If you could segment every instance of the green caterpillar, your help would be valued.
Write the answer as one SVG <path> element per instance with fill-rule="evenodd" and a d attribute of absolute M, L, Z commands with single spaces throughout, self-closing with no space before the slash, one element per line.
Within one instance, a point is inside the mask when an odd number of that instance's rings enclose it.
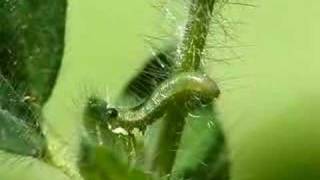
<path fill-rule="evenodd" d="M 129 109 L 119 109 L 117 115 L 111 119 L 111 123 L 118 124 L 118 126 L 127 128 L 131 128 L 149 125 L 155 120 L 161 117 L 165 112 L 171 104 L 175 104 L 183 106 L 186 101 L 190 101 L 194 98 L 194 101 L 198 101 L 204 104 L 210 102 L 219 95 L 219 90 L 217 86 L 214 81 L 209 78 L 198 73 L 182 73 L 177 75 L 161 84 L 161 86 L 157 88 L 157 91 L 153 93 L 149 99 L 145 102 L 137 107 Z"/>

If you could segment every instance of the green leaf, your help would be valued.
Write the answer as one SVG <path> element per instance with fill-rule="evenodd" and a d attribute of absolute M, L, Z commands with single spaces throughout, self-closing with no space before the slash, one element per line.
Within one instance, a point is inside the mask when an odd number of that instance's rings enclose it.
<path fill-rule="evenodd" d="M 1 134 L 0 137 L 0 149 L 10 152 L 36 157 L 41 157 L 45 154 L 46 148 L 46 142 L 44 136 L 35 131 L 26 124 L 23 120 L 16 117 L 11 114 L 8 111 L 0 109 L 0 130 Z"/>
<path fill-rule="evenodd" d="M 64 36 L 66 12 L 66 0 L 57 0 L 53 1 L 49 0 L 33 0 L 23 1 L 14 0 L 10 1 L 0 1 L 0 98 L 1 120 L 0 127 L 3 131 L 0 135 L 1 143 L 1 148 L 20 154 L 37 156 L 45 151 L 45 140 L 40 126 L 42 118 L 42 107 L 49 98 L 55 84 L 62 58 L 64 46 Z"/>
<path fill-rule="evenodd" d="M 62 58 L 64 46 L 64 38 L 66 11 L 66 0 L 54 0 L 56 1 L 44 0 L 40 1 L 36 0 L 20 1 L 15 0 L 11 1 L 0 1 L 0 14 L 1 18 L 0 23 L 0 71 L 2 76 L 7 79 L 14 88 L 19 94 L 23 93 L 32 97 L 38 104 L 42 105 L 49 97 L 52 91 L 60 66 Z"/>
<path fill-rule="evenodd" d="M 114 154 L 105 147 L 96 145 L 89 145 L 83 148 L 84 153 L 79 164 L 81 173 L 85 180 L 144 180 L 148 179 L 144 172 L 134 169 L 130 169 L 128 165 L 120 161 L 115 154 Z"/>

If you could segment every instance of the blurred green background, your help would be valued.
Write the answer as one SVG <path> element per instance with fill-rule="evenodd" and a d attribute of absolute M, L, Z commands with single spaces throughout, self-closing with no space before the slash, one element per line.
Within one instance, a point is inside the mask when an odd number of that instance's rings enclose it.
<path fill-rule="evenodd" d="M 210 63 L 209 71 L 221 86 L 222 94 L 218 101 L 218 108 L 228 139 L 232 161 L 232 180 L 320 180 L 320 113 L 318 109 L 320 102 L 319 63 L 320 53 L 320 24 L 316 23 L 320 13 L 320 2 L 315 0 L 303 1 L 258 0 L 260 1 L 249 1 L 258 7 L 250 7 L 235 5 L 229 5 L 225 16 L 246 22 L 236 27 L 233 32 L 237 37 L 237 45 L 245 47 L 235 49 L 236 54 L 243 56 L 240 60 L 232 61 L 227 63 L 219 62 Z M 74 159 L 72 148 L 65 148 L 66 143 L 70 147 L 77 141 L 78 127 L 81 120 L 81 105 L 87 96 L 95 92 L 114 102 L 127 81 L 135 74 L 151 54 L 150 45 L 145 40 L 145 36 L 162 37 L 164 33 L 170 40 L 175 28 L 170 21 L 179 22 L 180 18 L 169 13 L 165 16 L 154 5 L 160 6 L 164 1 L 158 0 L 113 1 L 93 0 L 89 1 L 69 0 L 69 5 L 65 55 L 57 86 L 50 101 L 46 107 L 46 116 L 48 120 L 47 130 L 51 128 L 55 131 L 48 135 L 62 137 L 63 141 L 50 142 L 56 149 L 61 159 Z M 64 179 L 47 173 L 47 170 L 39 170 L 37 165 L 27 169 L 29 174 L 35 173 L 30 179 Z M 182 3 L 172 3 L 172 11 L 183 8 Z M 156 46 L 166 46 L 157 41 Z M 211 41 L 211 46 L 216 43 Z M 254 46 L 244 46 L 249 44 Z"/>

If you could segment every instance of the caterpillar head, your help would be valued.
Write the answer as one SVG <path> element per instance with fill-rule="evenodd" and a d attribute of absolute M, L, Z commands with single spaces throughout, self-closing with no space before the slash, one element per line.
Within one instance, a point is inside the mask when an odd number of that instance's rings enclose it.
<path fill-rule="evenodd" d="M 114 119 L 118 117 L 118 111 L 116 108 L 110 107 L 108 103 L 105 101 L 94 96 L 93 96 L 89 98 L 86 109 L 85 108 L 85 113 L 87 117 L 90 117 L 96 120 L 101 121 L 100 123 L 107 123 Z"/>

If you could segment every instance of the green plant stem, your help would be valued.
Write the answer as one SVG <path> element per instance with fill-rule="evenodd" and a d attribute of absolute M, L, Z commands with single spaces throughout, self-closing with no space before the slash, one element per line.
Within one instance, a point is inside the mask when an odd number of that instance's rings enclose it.
<path fill-rule="evenodd" d="M 153 162 L 151 166 L 151 170 L 156 170 L 161 177 L 169 175 L 174 164 L 174 160 L 176 157 L 176 151 L 178 150 L 185 123 L 184 120 L 188 114 L 186 110 L 181 110 L 177 104 L 173 105 L 172 104 L 163 119 L 161 125 L 157 143 L 154 154 L 158 154 L 153 157 Z"/>
<path fill-rule="evenodd" d="M 202 56 L 206 41 L 209 30 L 212 15 L 213 7 L 216 1 L 217 0 L 192 0 L 190 7 L 189 14 L 189 19 L 185 27 L 185 31 L 181 45 L 178 48 L 177 67 L 178 65 L 179 70 L 188 72 L 190 71 L 199 70 L 201 66 L 202 60 Z"/>
<path fill-rule="evenodd" d="M 212 11 L 215 0 L 192 0 L 189 12 L 189 19 L 185 27 L 185 33 L 181 44 L 178 48 L 178 51 L 176 59 L 177 72 L 172 75 L 174 76 L 180 72 L 184 72 L 191 73 L 200 70 L 201 66 L 203 52 L 209 29 Z M 156 146 L 154 154 L 152 158 L 154 158 L 151 168 L 152 171 L 157 170 L 160 174 L 160 176 L 165 176 L 170 175 L 174 162 L 181 138 L 185 123 L 185 119 L 188 114 L 186 113 L 176 113 L 179 112 L 188 112 L 182 104 L 171 107 L 167 112 L 166 115 L 163 119 L 161 130 Z M 214 97 L 210 100 L 213 101 Z"/>

